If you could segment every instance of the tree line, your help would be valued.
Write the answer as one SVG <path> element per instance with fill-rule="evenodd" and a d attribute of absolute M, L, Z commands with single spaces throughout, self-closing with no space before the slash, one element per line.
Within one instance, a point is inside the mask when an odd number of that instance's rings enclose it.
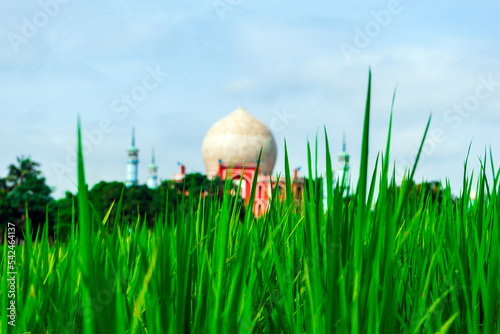
<path fill-rule="evenodd" d="M 0 180 L 0 232 L 3 231 L 8 222 L 14 223 L 20 231 L 25 227 L 26 216 L 28 216 L 32 227 L 35 231 L 46 224 L 50 233 L 69 234 L 73 216 L 77 223 L 78 215 L 77 194 L 68 191 L 63 198 L 56 199 L 51 196 L 52 192 L 41 172 L 39 163 L 32 161 L 30 157 L 17 157 L 17 163 L 8 166 L 8 175 Z M 121 221 L 125 224 L 145 223 L 151 226 L 158 222 L 160 214 L 164 215 L 167 209 L 170 212 L 186 202 L 184 198 L 188 191 L 197 199 L 201 193 L 212 197 L 221 196 L 223 192 L 224 182 L 220 179 L 209 180 L 205 175 L 198 173 L 186 175 L 185 179 L 180 182 L 165 180 L 157 188 L 151 189 L 144 185 L 125 187 L 124 182 L 108 182 L 102 181 L 94 185 L 88 192 L 90 204 L 94 213 L 103 219 L 114 202 L 110 217 L 114 217 L 116 212 L 119 199 L 122 198 Z M 192 201 L 197 206 L 198 200 Z"/>

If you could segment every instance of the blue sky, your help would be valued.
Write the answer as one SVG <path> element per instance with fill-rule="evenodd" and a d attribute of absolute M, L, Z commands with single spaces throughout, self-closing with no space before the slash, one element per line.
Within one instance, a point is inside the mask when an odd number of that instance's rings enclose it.
<path fill-rule="evenodd" d="M 425 152 L 416 174 L 417 180 L 450 180 L 455 194 L 460 190 L 464 160 L 471 140 L 471 167 L 478 169 L 478 159 L 490 145 L 498 163 L 500 119 L 500 3 L 492 1 L 397 1 L 311 2 L 227 0 L 207 1 L 106 1 L 48 0 L 37 2 L 6 0 L 0 3 L 0 144 L 0 176 L 6 176 L 8 164 L 24 153 L 42 164 L 42 170 L 56 197 L 62 196 L 66 190 L 75 191 L 74 148 L 76 144 L 76 117 L 80 112 L 87 143 L 85 160 L 88 181 L 91 186 L 100 180 L 125 180 L 126 150 L 130 144 L 131 127 L 136 126 L 136 143 L 140 150 L 140 181 L 145 183 L 153 145 L 161 179 L 168 179 L 178 170 L 177 161 L 184 163 L 188 172 L 205 171 L 201 155 L 201 142 L 211 124 L 233 111 L 242 103 L 249 112 L 271 127 L 278 145 L 277 173 L 283 171 L 283 139 L 287 140 L 291 165 L 306 168 L 306 144 L 319 133 L 319 170 L 324 170 L 323 126 L 327 127 L 332 154 L 337 155 L 341 149 L 342 132 L 346 131 L 348 151 L 351 155 L 353 179 L 357 179 L 368 71 L 371 66 L 373 77 L 370 163 L 373 168 L 377 151 L 385 147 L 392 94 L 397 84 L 392 151 L 400 180 L 402 168 L 412 161 L 430 113 L 433 117 Z M 127 96 L 136 96 L 128 103 L 123 98 Z"/>

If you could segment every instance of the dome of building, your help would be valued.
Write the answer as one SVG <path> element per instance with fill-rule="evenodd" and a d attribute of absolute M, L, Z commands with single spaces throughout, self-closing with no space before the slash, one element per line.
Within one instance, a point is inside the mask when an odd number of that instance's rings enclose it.
<path fill-rule="evenodd" d="M 207 177 L 214 177 L 217 173 L 219 159 L 224 163 L 232 163 L 236 164 L 243 163 L 257 163 L 259 153 L 262 147 L 262 153 L 259 173 L 267 175 L 272 173 L 276 161 L 277 149 L 273 135 L 267 126 L 247 112 L 244 108 L 240 107 L 230 114 L 216 122 L 208 131 L 202 143 L 202 153 L 207 172 Z"/>

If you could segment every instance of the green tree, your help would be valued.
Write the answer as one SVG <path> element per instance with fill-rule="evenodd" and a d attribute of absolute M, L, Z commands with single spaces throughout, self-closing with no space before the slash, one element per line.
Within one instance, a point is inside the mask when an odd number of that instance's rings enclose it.
<path fill-rule="evenodd" d="M 106 214 L 114 201 L 116 202 L 112 210 L 110 217 L 114 217 L 116 212 L 117 206 L 122 190 L 124 187 L 124 183 L 120 182 L 107 182 L 101 181 L 92 187 L 92 188 L 89 192 L 89 199 L 92 204 L 96 210 L 99 214 L 102 220 Z M 112 223 L 113 220 L 109 221 Z"/>
<path fill-rule="evenodd" d="M 2 228 L 9 222 L 15 223 L 19 229 L 24 229 L 26 215 L 25 211 L 27 207 L 32 224 L 35 229 L 46 220 L 47 206 L 53 199 L 50 195 L 52 191 L 47 185 L 45 179 L 41 174 L 39 163 L 32 161 L 30 157 L 21 156 L 17 158 L 17 164 L 12 164 L 8 166 L 8 175 L 4 178 L 0 179 L 0 228 Z M 48 222 L 53 222 L 50 218 Z"/>
<path fill-rule="evenodd" d="M 69 235 L 70 231 L 73 214 L 78 218 L 78 208 L 76 196 L 71 193 L 68 190 L 63 198 L 51 201 L 48 206 L 49 208 L 49 212 L 53 213 L 55 225 L 54 228 L 58 235 L 64 239 Z"/>
<path fill-rule="evenodd" d="M 46 209 L 48 204 L 53 200 L 50 195 L 52 191 L 46 184 L 44 177 L 40 177 L 35 174 L 30 174 L 23 178 L 23 183 L 20 183 L 10 191 L 6 197 L 9 206 L 17 213 L 13 219 L 18 227 L 24 227 L 25 222 L 26 206 L 28 209 L 28 214 L 32 223 L 32 225 L 35 229 L 46 220 Z"/>
<path fill-rule="evenodd" d="M 155 211 L 151 206 L 152 201 L 153 197 L 153 191 L 145 185 L 140 185 L 136 186 L 132 186 L 126 189 L 122 208 L 123 216 L 123 222 L 126 224 L 135 224 L 140 214 L 141 222 L 147 214 L 148 221 L 151 222 L 150 218 L 154 217 Z"/>
<path fill-rule="evenodd" d="M 4 226 L 9 222 L 11 222 L 14 216 L 15 212 L 8 202 L 7 197 L 9 193 L 9 189 L 7 185 L 7 178 L 0 178 L 0 230 L 3 230 Z"/>
<path fill-rule="evenodd" d="M 9 172 L 7 178 L 6 176 L 7 185 L 12 189 L 24 183 L 28 177 L 41 175 L 41 171 L 39 170 L 40 164 L 31 160 L 29 156 L 27 157 L 21 156 L 17 158 L 17 165 L 11 164 L 8 168 Z"/>

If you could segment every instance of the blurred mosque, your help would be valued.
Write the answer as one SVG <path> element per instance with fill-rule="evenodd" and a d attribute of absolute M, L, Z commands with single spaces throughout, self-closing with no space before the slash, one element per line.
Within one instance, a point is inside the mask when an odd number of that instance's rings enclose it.
<path fill-rule="evenodd" d="M 248 205 L 253 180 L 256 175 L 257 179 L 253 209 L 255 214 L 259 215 L 266 211 L 269 205 L 273 190 L 277 190 L 276 194 L 283 196 L 286 186 L 284 177 L 278 178 L 272 175 L 277 155 L 277 147 L 273 135 L 267 126 L 246 111 L 242 106 L 232 113 L 213 124 L 206 134 L 202 144 L 202 155 L 206 167 L 207 177 L 211 179 L 217 176 L 223 179 L 230 179 L 237 183 L 241 180 L 241 196 Z M 299 196 L 304 183 L 303 179 L 297 177 L 297 169 L 292 180 L 292 196 Z M 262 150 L 259 168 L 257 170 L 257 164 L 261 150 Z"/>
<path fill-rule="evenodd" d="M 256 215 L 260 215 L 267 210 L 273 193 L 279 194 L 280 198 L 284 195 L 286 187 L 284 176 L 280 177 L 272 176 L 277 156 L 277 147 L 273 135 L 268 127 L 240 106 L 240 107 L 225 117 L 214 123 L 208 131 L 202 143 L 202 155 L 206 169 L 206 175 L 210 180 L 218 176 L 222 179 L 230 179 L 237 184 L 241 181 L 241 196 L 247 204 L 249 203 L 253 179 L 257 175 L 257 181 L 253 211 Z M 128 151 L 126 186 L 138 185 L 138 149 L 135 145 L 135 134 L 133 129 L 132 138 L 132 144 Z M 347 186 L 350 182 L 349 169 L 349 156 L 346 151 L 344 135 L 342 152 L 338 155 L 338 165 L 336 174 L 339 184 L 344 181 Z M 151 163 L 148 167 L 148 173 L 147 186 L 155 189 L 158 185 L 158 168 L 156 164 L 153 150 Z M 296 168 L 292 177 L 292 196 L 298 200 L 304 185 L 304 179 L 298 177 L 298 169 Z M 185 176 L 185 166 L 181 165 L 179 174 L 174 174 L 173 181 L 181 181 Z M 258 155 L 261 154 L 260 164 L 257 170 Z"/>

